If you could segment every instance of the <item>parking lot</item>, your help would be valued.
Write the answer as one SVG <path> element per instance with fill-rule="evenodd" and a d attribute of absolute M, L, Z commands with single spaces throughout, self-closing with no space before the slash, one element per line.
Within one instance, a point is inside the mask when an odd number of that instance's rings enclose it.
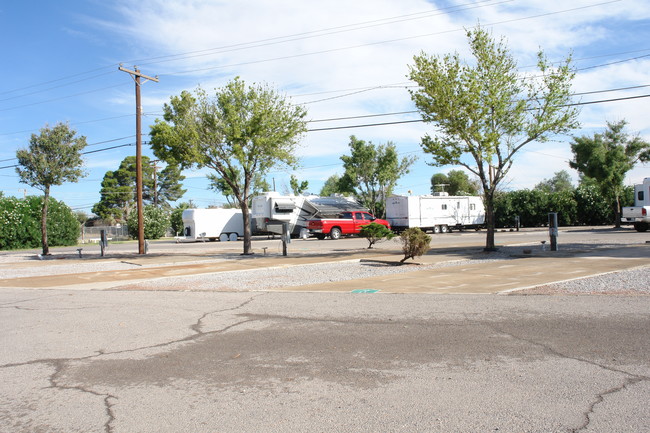
<path fill-rule="evenodd" d="M 498 233 L 497 241 L 503 248 L 494 256 L 482 252 L 484 233 L 454 233 L 434 237 L 432 251 L 412 264 L 396 268 L 392 263 L 400 259 L 399 245 L 388 242 L 369 252 L 363 239 L 293 241 L 285 258 L 278 240 L 255 239 L 253 257 L 241 257 L 241 242 L 181 244 L 166 241 L 152 242 L 147 256 L 137 256 L 135 243 L 111 245 L 105 258 L 86 247 L 80 260 L 75 249 L 55 249 L 52 257 L 40 261 L 34 251 L 2 254 L 0 296 L 0 432 L 60 431 L 65 432 L 389 432 L 577 432 L 650 432 L 650 342 L 650 295 L 623 293 L 533 295 L 524 285 L 591 280 L 597 274 L 616 287 L 631 284 L 618 276 L 648 269 L 647 234 L 601 228 L 561 230 L 559 252 L 543 251 L 541 242 L 548 234 L 543 230 Z M 296 275 L 322 278 L 318 283 L 286 285 Z M 351 270 L 342 278 L 317 270 L 327 267 Z M 389 267 L 390 274 L 360 274 Z M 260 289 L 271 280 L 278 285 Z"/>

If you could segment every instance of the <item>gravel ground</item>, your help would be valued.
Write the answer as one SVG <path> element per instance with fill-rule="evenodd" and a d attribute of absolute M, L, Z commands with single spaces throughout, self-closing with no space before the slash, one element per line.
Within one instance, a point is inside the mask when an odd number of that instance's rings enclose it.
<path fill-rule="evenodd" d="M 478 259 L 458 260 L 432 265 L 419 265 L 415 263 L 408 263 L 402 266 L 378 261 L 353 260 L 340 262 L 300 265 L 252 270 L 225 272 L 196 276 L 189 276 L 164 278 L 121 287 L 123 289 L 157 290 L 174 289 L 181 287 L 187 287 L 196 290 L 260 291 L 279 288 L 366 278 L 385 275 L 409 272 L 415 270 L 423 270 L 457 266 L 478 261 L 489 261 L 508 260 L 504 257 L 494 257 L 488 260 Z"/>
<path fill-rule="evenodd" d="M 591 295 L 598 294 L 635 295 L 650 295 L 650 266 L 645 266 L 628 270 L 603 274 L 591 277 L 578 279 L 546 285 L 510 293 L 513 294 L 529 294 L 534 295 L 539 294 L 546 295 L 569 294 L 576 295 L 587 294 Z"/>
<path fill-rule="evenodd" d="M 489 259 L 483 254 L 476 254 L 465 259 L 456 260 L 430 265 L 409 264 L 401 266 L 370 260 L 353 260 L 341 262 L 286 266 L 253 270 L 220 272 L 206 275 L 162 278 L 120 287 L 124 289 L 155 290 L 175 289 L 186 286 L 190 290 L 218 290 L 259 291 L 278 288 L 347 280 L 408 272 L 414 269 L 421 270 L 460 266 L 470 263 L 510 260 L 529 248 L 539 248 L 538 244 L 501 247 L 499 252 L 490 254 Z M 650 265 L 628 270 L 540 286 L 510 293 L 514 295 L 531 294 L 605 294 L 650 295 Z M 165 266 L 162 262 L 135 264 L 126 259 L 69 261 L 63 260 L 37 260 L 33 254 L 14 254 L 10 256 L 0 256 L 0 278 L 7 278 L 103 271 L 115 271 L 154 266 Z M 182 262 L 188 264 L 219 260 L 228 260 L 228 256 L 205 256 L 194 260 Z M 561 246 L 564 251 L 585 247 L 583 242 L 579 247 L 569 244 Z"/>

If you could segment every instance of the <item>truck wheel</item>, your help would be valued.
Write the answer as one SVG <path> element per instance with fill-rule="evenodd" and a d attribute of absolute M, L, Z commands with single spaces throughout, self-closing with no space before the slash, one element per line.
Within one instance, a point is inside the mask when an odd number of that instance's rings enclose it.
<path fill-rule="evenodd" d="M 332 240 L 336 240 L 340 239 L 341 235 L 341 230 L 337 227 L 335 227 L 331 229 L 330 233 L 330 237 Z"/>
<path fill-rule="evenodd" d="M 449 230 L 447 225 L 442 225 L 441 228 L 441 233 L 446 233 L 450 231 L 451 230 Z"/>
<path fill-rule="evenodd" d="M 635 222 L 634 227 L 637 232 L 645 232 L 648 230 L 649 224 L 647 223 L 642 222 L 640 223 L 636 223 Z"/>
<path fill-rule="evenodd" d="M 441 227 L 439 226 L 434 226 L 433 229 L 433 233 L 435 234 L 439 234 L 441 231 Z"/>

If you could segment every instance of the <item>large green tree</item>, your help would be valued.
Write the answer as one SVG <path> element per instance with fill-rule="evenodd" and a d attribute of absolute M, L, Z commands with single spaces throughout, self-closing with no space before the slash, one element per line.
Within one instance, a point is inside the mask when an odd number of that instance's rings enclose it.
<path fill-rule="evenodd" d="M 164 121 L 157 120 L 151 128 L 152 147 L 156 156 L 167 161 L 176 161 L 184 167 L 206 167 L 212 169 L 215 175 L 225 180 L 242 209 L 244 226 L 244 254 L 251 254 L 251 233 L 249 209 L 249 199 L 255 175 L 264 176 L 272 167 L 279 166 L 295 167 L 297 163 L 296 148 L 301 137 L 306 131 L 306 111 L 303 107 L 291 104 L 287 98 L 265 85 L 247 86 L 240 78 L 235 78 L 211 96 L 201 88 L 197 89 L 194 95 L 186 91 L 171 98 L 170 104 L 164 105 Z M 233 176 L 238 171 L 242 176 Z"/>
<path fill-rule="evenodd" d="M 243 184 L 243 172 L 237 167 L 232 167 L 228 172 L 227 177 L 231 180 L 228 182 L 224 176 L 219 176 L 213 173 L 208 173 L 206 177 L 210 180 L 209 188 L 223 195 L 226 199 L 227 203 L 227 207 L 236 208 L 239 206 L 236 196 L 231 186 L 234 183 L 238 183 Z M 251 189 L 248 202 L 249 207 L 251 205 L 253 196 L 263 192 L 272 190 L 269 184 L 259 173 L 253 175 L 251 182 Z"/>
<path fill-rule="evenodd" d="M 432 166 L 460 165 L 478 177 L 486 210 L 487 235 L 485 250 L 495 250 L 494 198 L 499 186 L 512 166 L 516 153 L 529 143 L 546 141 L 549 136 L 566 133 L 577 126 L 577 110 L 569 105 L 571 94 L 570 84 L 574 74 L 570 66 L 570 57 L 562 64 L 555 66 L 548 61 L 542 51 L 538 53 L 538 73 L 524 76 L 517 70 L 517 65 L 504 40 L 496 40 L 484 29 L 479 27 L 466 31 L 473 62 L 462 61 L 458 53 L 435 57 L 424 53 L 414 57 L 414 65 L 410 66 L 410 78 L 419 84 L 419 89 L 409 92 L 424 121 L 436 125 L 439 131 L 435 136 L 425 135 L 422 140 L 422 148 L 433 157 Z"/>
<path fill-rule="evenodd" d="M 106 172 L 101 184 L 100 195 L 100 201 L 93 206 L 92 212 L 104 219 L 123 222 L 127 220 L 136 203 L 136 156 L 127 156 L 120 164 L 117 170 Z M 182 182 L 185 178 L 177 164 L 169 164 L 157 174 L 156 168 L 148 156 L 142 156 L 142 168 L 143 200 L 144 204 L 155 204 L 165 207 L 170 207 L 169 203 L 180 199 L 186 191 L 182 186 Z"/>
<path fill-rule="evenodd" d="M 554 193 L 564 191 L 572 191 L 574 187 L 571 180 L 571 176 L 568 171 L 564 170 L 555 173 L 553 177 L 549 179 L 545 179 L 536 185 L 534 189 L 544 191 L 550 193 Z"/>
<path fill-rule="evenodd" d="M 391 195 L 398 179 L 408 172 L 409 168 L 415 160 L 415 156 L 399 158 L 394 144 L 390 142 L 383 145 L 376 145 L 371 142 L 366 142 L 351 135 L 349 145 L 351 154 L 342 156 L 345 172 L 340 181 L 340 188 L 351 193 L 376 216 L 383 216 L 386 198 Z"/>
<path fill-rule="evenodd" d="M 84 176 L 83 167 L 82 151 L 87 145 L 85 136 L 76 137 L 76 131 L 64 123 L 59 123 L 52 127 L 46 126 L 40 130 L 40 135 L 32 134 L 28 148 L 17 150 L 18 166 L 16 170 L 22 182 L 43 191 L 44 195 L 41 212 L 42 251 L 44 255 L 49 254 L 49 249 L 47 233 L 47 226 L 48 206 L 51 187 L 66 182 L 77 182 L 80 177 Z"/>
<path fill-rule="evenodd" d="M 297 196 L 302 194 L 307 191 L 307 190 L 309 183 L 307 180 L 300 182 L 296 176 L 292 174 L 290 178 L 290 187 L 293 194 Z"/>
<path fill-rule="evenodd" d="M 574 157 L 569 165 L 596 183 L 602 194 L 608 201 L 612 210 L 616 227 L 620 227 L 621 197 L 624 192 L 624 181 L 626 173 L 633 168 L 636 163 L 650 161 L 650 144 L 642 139 L 638 135 L 630 136 L 624 130 L 627 122 L 623 120 L 618 122 L 607 122 L 607 129 L 601 134 L 595 134 L 591 137 L 585 136 L 574 138 L 571 147 Z"/>
<path fill-rule="evenodd" d="M 341 194 L 346 195 L 350 193 L 343 189 L 340 184 L 341 177 L 337 174 L 333 174 L 326 180 L 323 186 L 320 191 L 319 195 L 325 197 L 330 196 L 336 194 Z"/>
<path fill-rule="evenodd" d="M 460 196 L 469 195 L 473 196 L 477 195 L 480 187 L 477 181 L 471 179 L 463 170 L 450 170 L 448 174 L 440 173 L 434 174 L 431 179 L 431 192 L 434 193 L 441 191 L 446 191 L 449 195 L 456 196 Z"/>

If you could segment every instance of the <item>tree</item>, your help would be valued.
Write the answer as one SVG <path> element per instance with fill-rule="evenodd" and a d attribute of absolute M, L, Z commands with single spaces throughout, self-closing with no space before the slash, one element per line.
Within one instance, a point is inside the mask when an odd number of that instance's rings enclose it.
<path fill-rule="evenodd" d="M 180 199 L 188 191 L 182 188 L 182 182 L 186 177 L 182 175 L 180 167 L 176 164 L 169 164 L 164 168 L 162 169 L 159 176 L 157 176 L 154 170 L 154 191 L 153 204 L 157 206 L 162 206 L 166 208 L 171 208 L 171 202 L 174 202 Z"/>
<path fill-rule="evenodd" d="M 383 216 L 385 199 L 391 194 L 398 179 L 408 172 L 408 168 L 414 163 L 415 157 L 405 157 L 400 160 L 394 144 L 389 142 L 384 145 L 375 145 L 371 142 L 367 143 L 351 135 L 349 144 L 351 155 L 340 156 L 344 166 L 345 172 L 340 181 L 340 188 L 355 195 L 375 216 Z"/>
<path fill-rule="evenodd" d="M 249 210 L 249 201 L 255 175 L 264 176 L 273 166 L 285 165 L 294 168 L 297 162 L 295 149 L 301 136 L 306 132 L 305 108 L 290 104 L 288 100 L 265 85 L 246 86 L 238 77 L 219 89 L 212 98 L 201 88 L 196 89 L 195 96 L 184 90 L 181 95 L 172 97 L 170 103 L 164 105 L 164 121 L 157 120 L 151 128 L 152 146 L 155 155 L 161 159 L 180 163 L 182 167 L 206 167 L 214 170 L 214 175 L 222 178 L 231 189 L 243 212 L 244 233 L 243 254 L 251 254 L 251 230 Z M 242 173 L 235 177 L 233 173 Z"/>
<path fill-rule="evenodd" d="M 307 190 L 309 182 L 305 180 L 306 181 L 299 182 L 295 175 L 291 175 L 290 182 L 290 186 L 293 193 L 293 194 L 297 196 L 302 194 Z"/>
<path fill-rule="evenodd" d="M 143 210 L 144 233 L 145 239 L 158 239 L 164 236 L 167 230 L 170 226 L 170 217 L 168 211 L 165 209 L 151 205 L 146 205 Z M 129 235 L 134 239 L 138 239 L 138 218 L 137 213 L 132 212 L 127 219 L 128 229 Z"/>
<path fill-rule="evenodd" d="M 650 161 L 650 144 L 642 139 L 638 135 L 631 137 L 624 131 L 627 121 L 623 120 L 618 122 L 607 122 L 607 128 L 603 134 L 596 134 L 592 137 L 583 136 L 574 138 L 571 147 L 575 158 L 570 162 L 570 166 L 595 182 L 613 211 L 615 226 L 620 228 L 621 197 L 625 191 L 623 183 L 627 172 L 632 169 L 637 162 L 645 162 Z"/>
<path fill-rule="evenodd" d="M 571 175 L 566 170 L 562 170 L 555 173 L 553 177 L 549 179 L 545 179 L 534 187 L 534 189 L 539 190 L 545 191 L 549 193 L 554 193 L 564 191 L 572 191 L 574 188 L 571 179 Z"/>
<path fill-rule="evenodd" d="M 319 194 L 324 197 L 330 196 L 336 194 L 341 194 L 345 195 L 349 194 L 348 192 L 343 190 L 340 185 L 340 177 L 337 173 L 329 177 L 325 182 Z"/>
<path fill-rule="evenodd" d="M 468 175 L 463 170 L 451 170 L 447 175 L 440 173 L 434 174 L 431 179 L 431 192 L 445 191 L 452 196 L 471 196 L 478 195 L 479 186 L 477 182 L 470 179 Z"/>
<path fill-rule="evenodd" d="M 111 221 L 125 221 L 135 208 L 136 200 L 136 156 L 128 156 L 122 160 L 117 170 L 106 172 L 101 184 L 100 201 L 93 206 L 92 211 L 103 219 Z M 180 167 L 176 164 L 169 164 L 157 175 L 153 164 L 149 157 L 142 155 L 142 167 L 143 201 L 144 205 L 157 203 L 165 207 L 170 207 L 169 203 L 180 199 L 186 191 L 182 186 L 182 181 L 186 178 L 181 173 Z"/>
<path fill-rule="evenodd" d="M 577 110 L 568 105 L 571 97 L 570 83 L 575 73 L 570 68 L 570 57 L 561 65 L 553 67 L 540 50 L 538 54 L 538 75 L 520 76 L 515 62 L 503 40 L 495 41 L 488 32 L 479 27 L 467 32 L 471 52 L 475 59 L 474 65 L 461 61 L 458 53 L 435 57 L 422 53 L 414 58 L 415 64 L 410 67 L 410 78 L 419 84 L 419 89 L 409 92 L 425 122 L 436 124 L 440 133 L 433 137 L 427 134 L 421 144 L 425 152 L 432 155 L 434 166 L 460 165 L 479 178 L 486 211 L 487 236 L 485 250 L 495 251 L 494 198 L 500 183 L 506 176 L 512 165 L 517 152 L 528 143 L 546 141 L 550 135 L 563 134 L 577 126 Z"/>
<path fill-rule="evenodd" d="M 367 239 L 369 243 L 368 249 L 372 249 L 375 244 L 383 239 L 391 240 L 395 235 L 395 233 L 384 225 L 372 222 L 373 223 L 367 224 L 362 226 L 360 230 L 359 235 Z"/>
<path fill-rule="evenodd" d="M 47 226 L 48 206 L 51 187 L 55 185 L 60 185 L 66 182 L 77 182 L 79 178 L 85 175 L 82 169 L 83 163 L 81 152 L 87 145 L 85 136 L 76 137 L 76 131 L 70 129 L 69 124 L 59 123 L 52 127 L 46 126 L 40 130 L 40 135 L 32 134 L 28 149 L 22 149 L 17 151 L 18 166 L 16 170 L 22 182 L 43 191 L 44 195 L 42 203 L 41 221 L 42 249 L 43 255 L 49 254 L 49 249 L 47 233 Z"/>
<path fill-rule="evenodd" d="M 446 174 L 442 173 L 435 173 L 431 178 L 431 193 L 434 194 L 438 192 L 448 191 L 449 184 L 449 180 Z"/>
<path fill-rule="evenodd" d="M 238 207 L 238 203 L 236 197 L 230 184 L 226 181 L 225 177 L 218 176 L 213 173 L 208 173 L 207 177 L 210 181 L 209 188 L 223 195 L 226 199 L 227 203 L 227 207 L 233 208 Z M 252 201 L 252 197 L 262 192 L 271 190 L 270 186 L 260 173 L 257 173 L 253 175 L 251 183 L 251 192 L 249 198 L 248 205 L 251 206 Z M 228 173 L 227 177 L 231 178 L 231 182 L 237 182 L 243 185 L 242 171 L 237 167 L 233 167 Z"/>
<path fill-rule="evenodd" d="M 170 216 L 170 225 L 175 235 L 183 235 L 184 227 L 184 223 L 182 218 L 183 210 L 191 208 L 190 203 L 180 203 L 171 211 Z"/>
<path fill-rule="evenodd" d="M 400 235 L 400 239 L 402 243 L 402 248 L 404 256 L 400 263 L 404 263 L 407 259 L 421 256 L 427 252 L 430 247 L 431 237 L 419 228 L 417 227 L 413 227 L 403 231 Z"/>

